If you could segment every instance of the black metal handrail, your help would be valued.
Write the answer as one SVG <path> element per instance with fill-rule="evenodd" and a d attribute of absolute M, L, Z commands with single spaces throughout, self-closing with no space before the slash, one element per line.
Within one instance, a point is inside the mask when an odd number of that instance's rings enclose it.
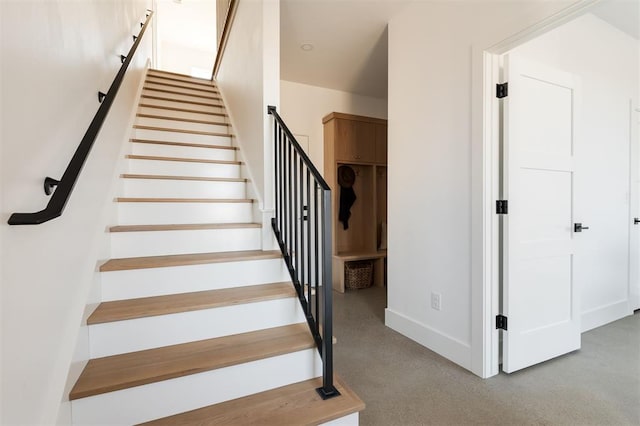
<path fill-rule="evenodd" d="M 273 106 L 268 106 L 268 114 L 274 116 L 275 207 L 276 216 L 272 220 L 272 226 L 312 334 L 323 362 L 323 386 L 317 390 L 324 400 L 340 394 L 333 384 L 332 279 L 331 192 L 330 188 L 301 147 Z"/>
<path fill-rule="evenodd" d="M 8 220 L 9 225 L 31 225 L 40 224 L 59 217 L 62 213 L 78 179 L 80 173 L 104 122 L 121 84 L 127 69 L 154 13 L 149 10 L 145 22 L 141 24 L 141 29 L 138 36 L 133 36 L 134 42 L 127 56 L 121 56 L 122 64 L 106 95 L 100 92 L 98 96 L 101 103 L 96 113 L 65 171 L 62 177 L 59 181 L 50 177 L 46 177 L 44 183 L 45 194 L 50 195 L 54 187 L 57 187 L 44 210 L 32 213 L 13 213 Z"/>

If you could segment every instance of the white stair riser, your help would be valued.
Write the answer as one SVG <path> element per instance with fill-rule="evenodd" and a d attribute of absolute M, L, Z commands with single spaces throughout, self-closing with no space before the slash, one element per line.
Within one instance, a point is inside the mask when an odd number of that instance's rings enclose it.
<path fill-rule="evenodd" d="M 133 138 L 149 140 L 154 140 L 172 142 L 197 143 L 212 145 L 231 146 L 231 140 L 229 136 L 219 136 L 185 133 L 157 130 L 140 129 L 136 128 L 133 133 L 134 134 Z"/>
<path fill-rule="evenodd" d="M 200 88 L 196 87 L 195 85 L 177 82 L 171 82 L 167 81 L 168 85 L 152 81 L 146 80 L 144 86 L 147 89 L 152 89 L 167 90 L 184 93 L 185 94 L 198 95 L 220 97 L 217 92 L 203 86 Z"/>
<path fill-rule="evenodd" d="M 321 423 L 319 426 L 359 426 L 359 412 L 354 413 L 350 414 L 331 421 L 325 423 Z"/>
<path fill-rule="evenodd" d="M 201 291 L 289 281 L 290 277 L 282 259 L 271 259 L 215 263 L 196 265 L 141 269 L 105 272 L 101 273 L 102 300 L 107 301 Z"/>
<path fill-rule="evenodd" d="M 166 224 L 216 223 L 246 223 L 252 221 L 252 203 L 168 203 L 142 202 L 118 202 L 118 211 L 119 225 L 130 225 L 145 224 L 149 225 Z"/>
<path fill-rule="evenodd" d="M 123 195 L 126 197 L 151 197 L 174 198 L 209 198 L 240 199 L 246 197 L 246 183 L 242 182 L 228 182 L 206 181 L 182 180 L 152 179 L 138 179 L 128 178 L 123 180 Z"/>
<path fill-rule="evenodd" d="M 168 416 L 287 385 L 293 383 L 310 379 L 321 375 L 321 363 L 315 348 L 233 366 L 98 395 L 72 401 L 72 424 L 83 425 L 130 425 Z"/>
<path fill-rule="evenodd" d="M 205 112 L 224 113 L 226 112 L 224 106 L 204 105 L 180 102 L 168 100 L 163 100 L 144 97 L 140 98 L 140 104 L 145 105 L 163 106 L 166 107 L 182 109 L 195 110 Z M 155 97 L 166 98 L 156 94 L 149 95 Z"/>
<path fill-rule="evenodd" d="M 177 111 L 165 109 L 149 107 L 141 107 L 138 108 L 138 114 L 159 115 L 170 117 L 198 120 L 204 120 L 224 122 L 229 123 L 228 117 L 221 115 L 215 115 L 209 112 L 201 113 L 182 111 Z M 195 108 L 186 107 L 182 109 L 195 110 Z"/>
<path fill-rule="evenodd" d="M 189 103 L 202 104 L 206 104 L 206 106 L 216 106 L 218 107 L 222 106 L 222 101 L 218 99 L 212 99 L 214 98 L 218 98 L 218 96 L 213 96 L 206 98 L 202 98 L 197 96 L 169 93 L 153 90 L 143 89 L 142 94 L 147 95 L 154 96 L 180 101 L 186 101 Z"/>
<path fill-rule="evenodd" d="M 211 160 L 236 161 L 235 149 L 220 149 L 212 148 L 169 145 L 146 143 L 132 142 L 132 153 L 137 155 L 160 156 L 167 157 L 194 158 Z"/>
<path fill-rule="evenodd" d="M 187 122 L 178 120 L 162 119 L 143 117 L 137 117 L 135 124 L 144 126 L 163 127 L 175 129 L 181 129 L 229 134 L 230 133 L 229 128 L 226 124 L 211 124 Z M 208 119 L 205 121 L 212 121 L 217 123 L 222 121 Z M 163 114 L 157 114 L 161 116 Z"/>
<path fill-rule="evenodd" d="M 216 88 L 216 85 L 209 80 L 178 75 L 158 72 L 154 70 L 149 70 L 146 78 L 157 79 L 159 78 L 163 81 L 173 83 L 177 81 L 179 84 L 183 84 L 185 82 L 191 84 L 195 84 L 202 87 L 203 82 L 206 86 L 204 87 L 211 87 Z"/>
<path fill-rule="evenodd" d="M 239 178 L 240 172 L 240 166 L 236 164 L 225 164 L 160 160 L 134 159 L 128 159 L 128 173 L 137 174 L 163 175 L 178 176 L 203 177 Z"/>
<path fill-rule="evenodd" d="M 197 253 L 221 252 L 247 250 L 259 250 L 261 246 L 261 228 L 238 228 L 232 229 L 182 230 L 160 231 L 128 232 L 110 232 L 111 246 L 111 256 L 117 258 L 167 255 Z"/>
<path fill-rule="evenodd" d="M 305 318 L 297 298 L 281 299 L 187 312 L 99 324 L 89 326 L 90 356 L 95 358 L 202 340 L 270 328 L 305 322 Z"/>

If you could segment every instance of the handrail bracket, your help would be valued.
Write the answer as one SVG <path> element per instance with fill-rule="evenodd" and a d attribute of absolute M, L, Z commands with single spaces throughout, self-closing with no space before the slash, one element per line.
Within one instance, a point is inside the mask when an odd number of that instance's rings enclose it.
<path fill-rule="evenodd" d="M 47 176 L 44 181 L 44 191 L 46 195 L 51 195 L 53 192 L 54 188 L 56 188 L 60 182 L 60 181 Z"/>

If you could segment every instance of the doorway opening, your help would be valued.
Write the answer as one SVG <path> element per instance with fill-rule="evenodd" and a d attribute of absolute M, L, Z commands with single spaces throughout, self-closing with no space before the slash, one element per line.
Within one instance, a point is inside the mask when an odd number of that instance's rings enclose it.
<path fill-rule="evenodd" d="M 612 23 L 604 8 L 610 3 L 602 3 L 579 13 L 527 41 L 508 41 L 484 55 L 485 77 L 485 115 L 486 189 L 485 231 L 489 242 L 485 267 L 489 272 L 489 286 L 485 303 L 488 363 L 492 373 L 497 374 L 501 360 L 505 372 L 514 371 L 579 348 L 580 334 L 633 313 L 639 306 L 640 283 L 638 279 L 638 235 L 640 228 L 633 219 L 639 215 L 638 190 L 638 100 L 637 35 L 627 33 Z M 496 200 L 508 200 L 508 213 L 495 214 Z M 508 96 L 496 96 L 496 85 L 507 82 Z M 506 330 L 495 329 L 498 316 L 507 317 Z M 565 335 L 556 331 L 564 327 Z"/>

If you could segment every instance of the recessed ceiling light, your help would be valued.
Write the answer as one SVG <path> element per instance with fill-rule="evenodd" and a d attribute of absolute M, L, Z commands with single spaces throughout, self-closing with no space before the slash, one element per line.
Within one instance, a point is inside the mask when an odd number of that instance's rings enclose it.
<path fill-rule="evenodd" d="M 308 43 L 305 43 L 300 46 L 300 48 L 304 51 L 309 51 L 313 50 L 314 46 L 312 44 Z"/>

